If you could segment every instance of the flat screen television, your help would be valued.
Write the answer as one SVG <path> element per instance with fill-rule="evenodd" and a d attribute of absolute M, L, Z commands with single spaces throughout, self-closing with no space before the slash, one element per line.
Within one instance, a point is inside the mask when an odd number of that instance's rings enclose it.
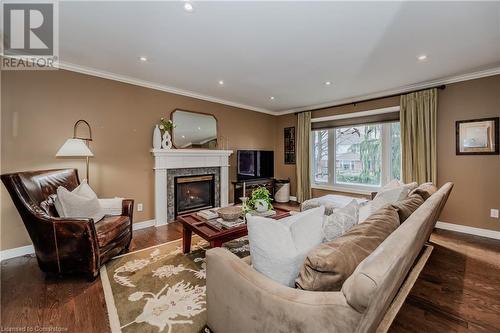
<path fill-rule="evenodd" d="M 238 180 L 246 180 L 264 178 L 270 178 L 274 177 L 274 151 L 254 150 L 237 150 L 237 176 Z"/>

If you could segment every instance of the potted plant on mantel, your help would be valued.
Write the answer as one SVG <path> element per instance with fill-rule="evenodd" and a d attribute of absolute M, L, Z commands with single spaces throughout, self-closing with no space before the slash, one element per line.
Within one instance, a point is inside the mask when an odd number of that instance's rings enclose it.
<path fill-rule="evenodd" d="M 167 120 L 161 117 L 160 123 L 156 125 L 153 135 L 153 149 L 172 149 L 172 144 L 170 132 L 174 127 L 175 129 L 175 125 L 171 120 Z"/>

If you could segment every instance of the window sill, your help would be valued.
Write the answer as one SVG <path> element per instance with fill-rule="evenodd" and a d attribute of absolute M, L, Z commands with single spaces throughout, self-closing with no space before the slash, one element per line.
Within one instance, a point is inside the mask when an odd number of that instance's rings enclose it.
<path fill-rule="evenodd" d="M 374 192 L 378 191 L 378 188 L 360 189 L 338 186 L 315 184 L 311 184 L 311 188 L 314 189 L 328 190 L 329 191 L 342 192 L 370 196 L 372 192 Z"/>

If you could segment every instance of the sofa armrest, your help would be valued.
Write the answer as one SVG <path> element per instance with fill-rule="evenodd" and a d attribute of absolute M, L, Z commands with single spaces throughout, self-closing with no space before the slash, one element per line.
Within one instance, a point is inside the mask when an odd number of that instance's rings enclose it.
<path fill-rule="evenodd" d="M 207 270 L 207 300 L 208 326 L 218 333 L 231 332 L 269 332 L 286 331 L 317 332 L 324 331 L 327 327 L 329 332 L 340 332 L 353 331 L 361 315 L 348 305 L 343 294 L 339 292 L 314 292 L 295 289 L 282 285 L 266 277 L 255 270 L 245 262 L 224 248 L 214 248 L 206 252 Z"/>
<path fill-rule="evenodd" d="M 130 217 L 129 218 L 132 225 L 133 222 L 133 216 L 134 200 L 132 199 L 123 199 L 122 204 L 122 213 L 121 215 Z"/>

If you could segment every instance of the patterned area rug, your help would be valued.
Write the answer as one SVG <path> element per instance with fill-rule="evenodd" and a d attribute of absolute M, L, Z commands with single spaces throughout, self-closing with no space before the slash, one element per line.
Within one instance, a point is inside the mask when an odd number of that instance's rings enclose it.
<path fill-rule="evenodd" d="M 112 333 L 122 332 L 127 333 L 137 332 L 150 333 L 187 333 L 210 332 L 206 326 L 206 275 L 205 250 L 209 248 L 209 244 L 197 236 L 192 239 L 192 250 L 190 254 L 184 255 L 182 251 L 182 239 L 130 253 L 117 257 L 101 268 L 101 277 Z M 249 256 L 249 250 L 247 237 L 223 244 L 227 248 L 240 257 Z"/>

